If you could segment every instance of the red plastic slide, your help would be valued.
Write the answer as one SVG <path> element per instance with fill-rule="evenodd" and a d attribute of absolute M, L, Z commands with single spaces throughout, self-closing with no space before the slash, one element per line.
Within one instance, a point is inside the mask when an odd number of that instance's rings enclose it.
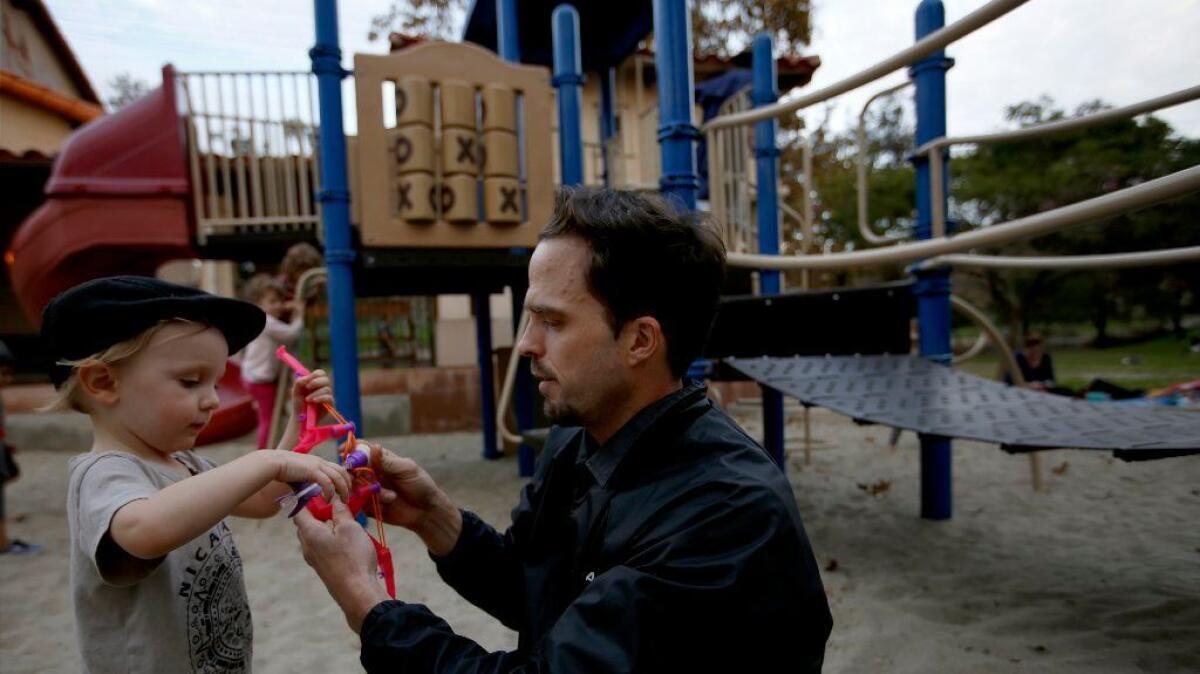
<path fill-rule="evenodd" d="M 46 186 L 46 201 L 20 225 L 5 256 L 14 290 L 26 314 L 38 325 L 43 307 L 57 294 L 86 280 L 116 274 L 154 275 L 164 261 L 198 257 L 192 247 L 194 224 L 189 221 L 190 186 L 185 159 L 185 130 L 176 102 L 176 83 L 172 67 L 163 68 L 163 86 L 116 113 L 99 117 L 73 133 L 64 144 Z M 221 407 L 201 435 L 202 444 L 240 436 L 256 427 L 256 419 L 249 396 L 242 386 L 236 364 L 231 364 L 220 383 Z"/>
<path fill-rule="evenodd" d="M 37 323 L 44 305 L 56 294 L 85 280 L 118 273 L 152 275 L 164 261 L 194 257 L 188 213 L 189 183 L 185 162 L 183 123 L 176 110 L 174 73 L 169 66 L 163 69 L 164 86 L 116 113 L 99 117 L 72 134 L 63 146 L 46 187 L 46 201 L 20 225 L 5 256 L 15 292 L 24 310 Z"/>

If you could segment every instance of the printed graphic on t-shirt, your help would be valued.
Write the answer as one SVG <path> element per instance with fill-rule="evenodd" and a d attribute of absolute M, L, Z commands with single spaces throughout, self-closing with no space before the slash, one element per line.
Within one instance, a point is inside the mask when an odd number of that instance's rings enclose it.
<path fill-rule="evenodd" d="M 249 670 L 252 639 L 252 623 L 242 578 L 242 563 L 227 525 L 221 521 L 192 552 L 192 556 L 184 571 L 179 593 L 186 601 L 191 671 L 198 674 L 213 672 L 241 672 Z"/>

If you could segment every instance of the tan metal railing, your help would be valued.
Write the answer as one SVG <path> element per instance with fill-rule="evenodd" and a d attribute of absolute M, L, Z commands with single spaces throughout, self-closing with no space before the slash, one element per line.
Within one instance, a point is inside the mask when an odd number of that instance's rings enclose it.
<path fill-rule="evenodd" d="M 922 259 L 1027 239 L 1051 232 L 1121 214 L 1200 190 L 1200 166 L 1195 166 L 1153 180 L 1087 200 L 1015 220 L 960 234 L 950 238 L 938 238 L 881 249 L 796 257 L 740 254 L 733 253 L 728 256 L 728 265 L 764 269 L 843 269 L 904 264 Z"/>
<path fill-rule="evenodd" d="M 909 238 L 908 234 L 888 236 L 875 233 L 868 222 L 869 218 L 868 164 L 869 158 L 866 128 L 866 116 L 870 106 L 877 100 L 912 85 L 911 79 L 875 93 L 865 102 L 860 112 L 857 129 L 857 167 L 856 181 L 858 230 L 867 243 L 878 245 L 889 245 Z"/>
<path fill-rule="evenodd" d="M 745 125 L 785 115 L 825 101 L 879 79 L 901 68 L 911 65 L 966 35 L 1012 11 L 1029 0 L 994 0 L 965 17 L 932 33 L 909 47 L 878 63 L 820 90 L 776 103 L 732 115 L 717 117 L 704 124 L 702 130 L 707 133 L 720 129 Z"/>
<path fill-rule="evenodd" d="M 1200 259 L 1200 245 L 1159 250 L 1108 254 L 1065 256 L 1036 256 L 942 255 L 920 264 L 922 268 L 927 268 L 946 265 L 961 267 L 1009 269 L 1051 269 L 1058 270 L 1105 269 L 1171 265 Z"/>
<path fill-rule="evenodd" d="M 1200 99 L 1200 85 L 1192 87 L 1134 104 L 1069 119 L 1059 120 L 999 133 L 954 137 L 943 137 L 932 140 L 916 149 L 914 155 L 927 155 L 930 162 L 930 175 L 943 176 L 944 150 L 955 145 L 1021 141 L 1113 122 Z M 932 232 L 935 237 L 945 236 L 945 221 L 943 181 L 935 179 L 930 181 L 932 213 Z"/>
<path fill-rule="evenodd" d="M 1010 376 L 1014 386 L 1025 387 L 1027 383 L 1012 351 L 1004 340 L 999 330 L 986 314 L 959 296 L 951 295 L 950 300 L 953 307 L 968 316 L 978 324 L 982 332 L 981 337 L 986 334 L 999 353 L 1004 367 Z M 1031 483 L 1034 491 L 1042 491 L 1042 475 L 1039 456 L 1037 452 L 1030 452 L 1029 457 L 1029 463 L 1031 475 Z"/>
<path fill-rule="evenodd" d="M 213 72 L 178 73 L 188 150 L 198 240 L 202 245 L 212 235 L 261 231 L 306 231 L 321 236 L 319 204 L 314 193 L 320 183 L 318 154 L 319 140 L 315 79 L 310 72 Z"/>
<path fill-rule="evenodd" d="M 753 204 L 754 163 L 752 127 L 746 126 L 725 129 L 713 134 L 707 147 L 711 166 L 716 165 L 719 170 L 709 169 L 709 195 L 710 209 L 720 228 L 719 234 L 730 252 L 758 252 L 757 227 Z M 751 108 L 750 87 L 746 87 L 724 101 L 718 109 L 718 116 L 734 114 Z"/>
<path fill-rule="evenodd" d="M 907 48 L 886 59 L 820 90 L 793 98 L 786 98 L 774 104 L 716 117 L 702 126 L 709 148 L 718 147 L 717 131 L 748 126 L 752 123 L 786 115 L 833 98 L 881 78 L 899 69 L 910 65 L 1024 4 L 1028 0 L 994 0 L 957 21 L 934 32 Z M 721 153 L 709 151 L 709 181 L 722 179 Z M 729 227 L 728 222 L 721 222 L 722 212 L 714 209 L 719 225 L 724 229 Z M 732 245 L 729 250 L 737 250 Z"/>

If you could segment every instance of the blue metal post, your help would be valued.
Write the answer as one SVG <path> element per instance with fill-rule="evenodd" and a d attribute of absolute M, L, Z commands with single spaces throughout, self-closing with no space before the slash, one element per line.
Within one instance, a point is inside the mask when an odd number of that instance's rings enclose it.
<path fill-rule="evenodd" d="M 776 143 L 776 120 L 770 119 L 755 124 L 755 150 L 757 177 L 757 212 L 759 253 L 767 255 L 779 254 L 778 167 L 779 152 Z M 759 34 L 752 40 L 752 57 L 753 75 L 751 96 L 755 108 L 775 103 L 778 99 L 776 65 L 772 52 L 772 38 L 766 34 Z M 778 466 L 785 467 L 783 395 L 772 387 L 762 385 L 762 418 L 764 434 L 764 446 Z M 760 292 L 763 296 L 779 294 L 781 288 L 780 272 L 773 270 L 759 270 Z"/>
<path fill-rule="evenodd" d="M 320 163 L 322 182 L 317 197 L 321 205 L 325 244 L 325 259 L 328 271 L 328 294 L 330 309 L 330 335 L 335 396 L 339 410 L 356 425 L 359 434 L 365 433 L 362 421 L 359 386 L 353 269 L 355 254 L 351 240 L 341 82 L 347 73 L 340 65 L 336 0 L 314 0 L 316 43 L 309 53 L 318 83 L 320 122 Z"/>
<path fill-rule="evenodd" d="M 616 134 L 616 125 L 615 104 L 616 94 L 615 89 L 616 79 L 615 68 L 610 67 L 600 70 L 600 97 L 599 122 L 601 153 L 603 164 L 603 180 L 606 187 L 613 187 L 613 165 L 618 158 L 610 156 L 610 146 L 609 142 Z"/>
<path fill-rule="evenodd" d="M 522 357 L 516 361 L 517 372 L 514 387 L 514 408 L 518 432 L 534 427 L 533 392 L 533 382 L 529 360 Z M 518 448 L 518 474 L 523 477 L 531 477 L 535 471 L 536 461 L 536 453 L 533 447 L 523 443 Z M 514 284 L 511 289 L 513 306 L 512 310 L 514 331 L 520 327 L 520 317 L 523 309 L 527 286 L 523 284 Z M 521 335 L 516 333 L 512 348 L 517 348 Z"/>
<path fill-rule="evenodd" d="M 578 11 L 572 5 L 559 5 L 552 13 L 552 30 L 554 75 L 552 81 L 557 90 L 559 121 L 559 136 L 562 186 L 582 185 L 583 181 L 583 149 L 580 119 L 583 79 L 581 60 Z"/>
<path fill-rule="evenodd" d="M 918 299 L 919 343 L 921 355 L 935 362 L 949 365 L 951 361 L 950 326 L 950 280 L 948 267 L 933 271 L 918 272 L 915 293 Z M 945 73 L 954 63 L 940 50 L 915 64 L 909 69 L 916 88 L 916 142 L 918 146 L 946 134 Z M 950 519 L 952 512 L 952 453 L 949 437 L 921 434 L 921 517 L 940 521 Z M 932 177 L 928 159 L 916 157 L 917 238 L 926 240 L 932 236 L 932 201 L 930 188 L 932 180 L 940 180 L 945 186 L 947 173 Z M 917 41 L 944 26 L 944 9 L 941 0 L 922 0 L 916 9 L 915 22 Z M 943 201 L 943 214 L 947 204 Z"/>
<path fill-rule="evenodd" d="M 517 13 L 517 0 L 496 0 L 497 30 L 497 42 L 499 54 L 502 59 L 515 63 L 520 63 L 518 22 Z"/>
<path fill-rule="evenodd" d="M 473 311 L 475 319 L 477 351 L 477 361 L 480 379 L 481 420 L 483 437 L 483 457 L 489 459 L 502 457 L 497 445 L 497 433 L 494 376 L 492 357 L 490 297 L 486 290 L 472 294 Z"/>
<path fill-rule="evenodd" d="M 654 33 L 656 45 L 656 67 L 660 120 L 658 134 L 660 145 L 662 173 L 660 180 L 661 190 L 664 196 L 675 199 L 690 211 L 695 209 L 699 182 L 696 166 L 695 145 L 700 133 L 692 122 L 694 99 L 693 57 L 688 0 L 653 0 Z"/>
<path fill-rule="evenodd" d="M 500 48 L 500 55 L 505 61 L 520 63 L 516 0 L 497 0 L 497 42 Z M 532 378 L 527 359 L 519 358 L 516 364 L 518 368 L 514 385 L 514 408 L 518 433 L 533 427 L 532 390 Z M 534 448 L 522 443 L 518 448 L 518 468 L 520 477 L 529 477 L 533 475 L 536 458 Z M 523 307 L 525 292 L 525 285 L 515 284 L 512 288 L 512 311 L 514 331 L 519 327 L 520 317 Z M 516 335 L 513 344 L 514 349 L 521 335 Z"/>

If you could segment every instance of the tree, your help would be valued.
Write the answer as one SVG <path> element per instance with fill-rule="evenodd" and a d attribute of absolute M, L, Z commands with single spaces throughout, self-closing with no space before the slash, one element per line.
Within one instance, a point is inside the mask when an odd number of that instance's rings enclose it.
<path fill-rule="evenodd" d="M 781 149 L 780 180 L 788 194 L 785 201 L 795 210 L 802 211 L 805 188 L 813 190 L 814 230 L 814 250 L 831 252 L 856 249 L 865 245 L 857 226 L 857 164 L 859 149 L 857 130 L 832 131 L 829 122 L 830 107 L 823 118 L 811 131 L 803 129 L 798 118 L 784 118 L 779 139 Z M 868 224 L 879 234 L 900 234 L 913 227 L 915 196 L 913 170 L 907 159 L 913 148 L 913 129 L 900 98 L 894 95 L 880 101 L 868 114 L 865 126 L 868 175 Z M 851 272 L 821 274 L 810 280 L 812 286 L 838 286 L 858 282 L 888 280 L 899 276 L 900 270 L 874 269 Z M 803 146 L 806 141 L 812 144 L 813 182 L 811 188 L 803 183 Z M 784 220 L 784 240 L 800 240 L 799 227 L 794 222 Z M 789 275 L 789 286 L 795 282 Z"/>
<path fill-rule="evenodd" d="M 741 52 L 756 33 L 766 32 L 772 36 L 776 53 L 793 53 L 811 42 L 811 3 L 799 0 L 694 0 L 692 7 L 692 27 L 694 46 L 697 52 L 728 58 Z"/>
<path fill-rule="evenodd" d="M 114 93 L 105 100 L 112 110 L 118 110 L 146 95 L 150 90 L 149 85 L 144 80 L 136 79 L 129 72 L 118 74 L 108 82 L 109 89 Z"/>
<path fill-rule="evenodd" d="M 754 34 L 764 30 L 772 35 L 778 52 L 794 52 L 811 41 L 811 11 L 809 2 L 798 0 L 695 0 L 692 9 L 692 28 L 695 48 L 701 53 L 729 57 L 743 49 Z M 373 17 L 368 33 L 369 40 L 386 38 L 389 33 L 396 32 L 439 39 L 449 39 L 459 31 L 467 11 L 467 0 L 403 0 L 391 4 L 387 12 Z"/>
<path fill-rule="evenodd" d="M 461 24 L 466 11 L 466 0 L 404 0 L 390 4 L 388 12 L 372 17 L 367 39 L 373 41 L 382 37 L 386 39 L 391 32 L 397 32 L 437 39 L 449 39 Z"/>
<path fill-rule="evenodd" d="M 984 145 L 953 161 L 952 213 L 961 229 L 984 227 L 1073 203 L 1156 178 L 1200 162 L 1200 142 L 1176 137 L 1168 124 L 1150 115 L 1140 121 L 1128 120 L 1027 141 Z M 1192 264 L 1160 269 L 1101 270 L 1073 273 L 1046 271 L 994 271 L 970 272 L 987 286 L 995 308 L 1008 322 L 1014 335 L 1026 332 L 1034 321 L 1090 320 L 1096 331 L 1096 343 L 1106 342 L 1111 319 L 1140 315 L 1172 321 L 1179 330 L 1186 302 L 1195 303 L 1200 281 L 1200 265 Z M 1200 198 L 1193 194 L 1155 207 L 1002 247 L 996 253 L 1019 255 L 1070 255 L 1124 252 L 1195 244 L 1195 217 L 1200 211 Z M 1065 113 L 1046 97 L 1036 101 L 1019 103 L 1008 108 L 1007 119 L 1021 127 L 1066 118 Z M 1087 115 L 1108 107 L 1098 100 L 1081 105 L 1074 114 Z"/>

